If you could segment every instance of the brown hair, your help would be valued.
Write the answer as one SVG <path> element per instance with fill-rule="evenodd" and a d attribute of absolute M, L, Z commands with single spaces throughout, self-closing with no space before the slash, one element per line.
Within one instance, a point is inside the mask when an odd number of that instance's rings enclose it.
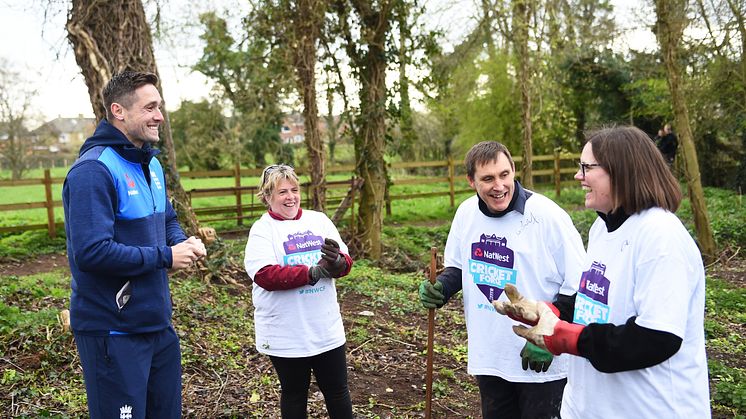
<path fill-rule="evenodd" d="M 466 168 L 467 176 L 473 180 L 477 167 L 488 163 L 497 161 L 500 153 L 504 154 L 508 159 L 513 170 L 515 170 L 515 165 L 510 152 L 507 147 L 500 143 L 495 141 L 483 141 L 471 147 L 471 148 L 467 153 L 464 161 Z"/>
<path fill-rule="evenodd" d="M 266 167 L 262 173 L 260 187 L 256 195 L 267 207 L 269 207 L 269 203 L 268 199 L 277 187 L 281 180 L 285 179 L 289 180 L 297 186 L 299 184 L 299 180 L 292 166 L 285 164 L 274 164 Z"/>
<path fill-rule="evenodd" d="M 611 183 L 611 191 L 614 209 L 621 207 L 630 215 L 652 207 L 659 207 L 674 212 L 678 209 L 682 196 L 679 185 L 658 149 L 643 131 L 633 126 L 617 126 L 604 128 L 588 133 L 586 136 L 596 160 L 609 174 Z"/>
<path fill-rule="evenodd" d="M 102 91 L 102 99 L 106 112 L 107 120 L 111 121 L 113 117 L 111 110 L 112 103 L 119 103 L 125 108 L 129 108 L 134 102 L 134 94 L 137 89 L 145 85 L 151 84 L 157 87 L 158 82 L 158 78 L 155 74 L 149 73 L 130 71 L 122 71 L 112 77 Z"/>

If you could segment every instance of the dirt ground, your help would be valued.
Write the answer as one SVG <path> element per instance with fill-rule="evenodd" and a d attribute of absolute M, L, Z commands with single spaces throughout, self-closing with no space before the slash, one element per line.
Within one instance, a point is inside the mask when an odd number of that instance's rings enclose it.
<path fill-rule="evenodd" d="M 377 416 L 383 418 L 423 417 L 425 398 L 425 347 L 427 332 L 426 316 L 411 317 L 389 312 L 385 306 L 372 308 L 364 303 L 365 297 L 348 293 L 340 299 L 348 338 L 352 330 L 362 322 L 369 325 L 367 339 L 348 344 L 349 381 L 355 410 L 362 417 Z M 258 376 L 273 377 L 272 367 L 267 357 L 261 356 L 252 348 L 245 348 L 245 367 L 231 369 L 231 375 L 217 376 L 214 372 L 191 368 L 184 369 L 184 404 L 187 417 L 227 417 L 239 412 L 261 412 L 254 417 L 266 417 L 278 412 L 279 396 L 277 386 L 265 386 L 269 391 L 262 390 L 257 400 L 251 385 L 245 385 Z M 466 362 L 453 355 L 435 352 L 435 385 L 432 417 L 440 418 L 453 417 L 480 417 L 479 398 L 475 380 L 466 373 Z M 27 275 L 51 271 L 67 265 L 65 254 L 54 254 L 22 261 L 1 261 L 0 276 Z M 725 280 L 739 287 L 746 287 L 746 257 L 735 255 L 708 268 L 708 274 Z M 462 316 L 459 304 L 450 304 L 437 312 L 439 328 L 457 327 L 456 319 Z M 314 417 L 326 417 L 323 399 L 314 384 L 309 401 L 309 416 Z M 464 343 L 462 334 L 436 333 L 436 347 L 451 348 Z M 724 360 L 730 365 L 746 368 L 746 360 L 708 350 L 708 356 Z M 741 335 L 746 334 L 746 325 L 737 326 Z M 235 290 L 231 292 L 251 292 L 247 291 Z M 364 318 L 373 319 L 366 323 Z"/>
<path fill-rule="evenodd" d="M 412 318 L 390 312 L 386 306 L 371 307 L 366 297 L 349 292 L 340 296 L 340 305 L 348 337 L 347 355 L 350 389 L 354 410 L 359 417 L 402 418 L 424 417 L 426 390 L 425 382 L 426 368 L 427 317 L 423 309 L 422 315 Z M 279 386 L 275 383 L 268 385 L 257 384 L 261 376 L 276 380 L 269 358 L 258 354 L 252 345 L 244 345 L 241 349 L 243 359 L 238 366 L 216 366 L 200 362 L 190 364 L 183 370 L 184 406 L 186 417 L 212 418 L 222 417 L 279 417 Z M 459 417 L 457 418 L 480 417 L 479 397 L 475 380 L 466 373 L 466 362 L 457 362 L 452 355 L 435 352 L 434 357 L 434 384 L 432 412 L 434 418 Z M 0 263 L 0 276 L 23 276 L 52 271 L 68 265 L 65 254 L 56 254 L 25 260 Z M 465 344 L 460 335 L 442 332 L 456 328 L 455 320 L 462 317 L 460 303 L 455 302 L 437 312 L 436 321 L 441 331 L 435 337 L 436 347 L 452 347 Z M 189 325 L 175 323 L 176 329 L 182 337 L 182 352 L 188 344 L 197 358 L 209 358 L 208 342 L 200 342 L 188 334 Z M 327 416 L 321 393 L 313 382 L 309 398 L 309 417 L 322 418 Z M 14 359 L 18 367 L 32 370 L 39 367 L 41 359 L 37 354 Z M 368 336 L 361 341 L 350 338 L 350 332 L 362 325 Z M 211 319 L 200 319 L 200 326 L 216 329 L 227 326 L 211 323 Z M 246 293 L 250 299 L 250 288 L 241 289 L 228 286 L 232 294 Z"/>

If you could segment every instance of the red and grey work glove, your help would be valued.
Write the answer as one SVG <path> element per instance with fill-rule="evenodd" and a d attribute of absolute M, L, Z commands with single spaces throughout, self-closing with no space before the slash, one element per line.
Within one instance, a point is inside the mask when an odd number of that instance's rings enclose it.
<path fill-rule="evenodd" d="M 324 243 L 321 248 L 322 258 L 319 262 L 319 265 L 325 268 L 333 278 L 339 277 L 347 268 L 345 257 L 340 253 L 340 246 L 336 241 L 330 238 L 326 238 Z"/>
<path fill-rule="evenodd" d="M 517 320 L 534 326 L 530 328 L 522 325 L 513 326 L 514 332 L 540 348 L 547 350 L 555 355 L 566 353 L 578 355 L 577 341 L 584 326 L 570 323 L 559 319 L 557 308 L 548 303 L 525 299 L 512 284 L 508 284 L 505 289 L 510 302 L 493 303 L 497 311 Z"/>

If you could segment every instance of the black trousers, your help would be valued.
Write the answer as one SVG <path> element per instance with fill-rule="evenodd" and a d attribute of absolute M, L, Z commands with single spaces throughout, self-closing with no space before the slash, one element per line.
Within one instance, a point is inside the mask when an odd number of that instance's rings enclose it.
<path fill-rule="evenodd" d="M 563 391 L 567 380 L 564 379 L 542 383 L 514 383 L 495 376 L 481 376 L 476 376 L 480 392 L 483 419 L 542 419 L 559 418 Z"/>
<path fill-rule="evenodd" d="M 283 419 L 298 419 L 307 417 L 307 409 L 308 393 L 310 385 L 310 375 L 312 371 L 317 383 L 324 397 L 328 414 L 331 419 L 349 419 L 353 418 L 351 401 L 347 378 L 346 349 L 344 344 L 337 348 L 315 356 L 299 358 L 287 358 L 270 356 L 271 361 L 278 375 L 281 386 L 281 414 Z"/>

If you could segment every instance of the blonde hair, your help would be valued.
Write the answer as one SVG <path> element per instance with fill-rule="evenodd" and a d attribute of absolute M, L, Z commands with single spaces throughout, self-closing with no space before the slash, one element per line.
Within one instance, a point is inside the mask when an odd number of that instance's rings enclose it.
<path fill-rule="evenodd" d="M 269 203 L 268 200 L 281 181 L 286 179 L 292 182 L 295 186 L 299 186 L 299 179 L 292 166 L 285 164 L 274 164 L 266 167 L 262 173 L 259 190 L 256 195 L 265 206 L 269 207 Z"/>

